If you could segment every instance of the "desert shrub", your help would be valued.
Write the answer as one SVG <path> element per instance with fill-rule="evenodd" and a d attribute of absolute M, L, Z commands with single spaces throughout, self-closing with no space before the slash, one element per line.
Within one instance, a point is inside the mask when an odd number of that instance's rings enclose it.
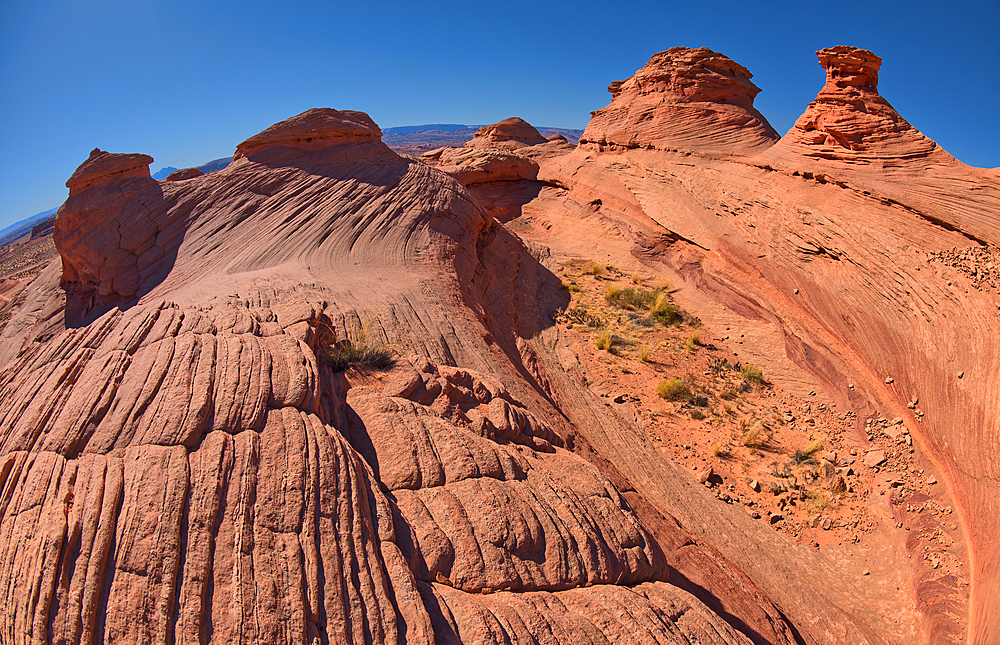
<path fill-rule="evenodd" d="M 318 357 L 322 363 L 329 366 L 334 372 L 342 372 L 353 367 L 373 369 L 386 369 L 394 363 L 394 351 L 382 342 L 374 340 L 369 332 L 371 321 L 363 325 L 357 322 L 348 327 L 344 332 L 344 338 L 339 338 L 335 330 L 325 322 L 320 324 L 317 337 Z"/>
<path fill-rule="evenodd" d="M 698 408 L 694 408 L 689 411 L 689 415 L 691 419 L 698 420 L 702 420 L 706 418 L 706 413 L 702 410 Z"/>
<path fill-rule="evenodd" d="M 805 446 L 796 450 L 794 457 L 794 461 L 798 464 L 815 463 L 814 455 L 824 447 L 823 439 L 817 438 L 811 441 Z"/>
<path fill-rule="evenodd" d="M 663 398 L 672 401 L 677 401 L 688 397 L 692 394 L 689 388 L 680 378 L 675 377 L 663 380 L 656 389 L 658 395 Z"/>
<path fill-rule="evenodd" d="M 615 285 L 606 290 L 605 298 L 607 303 L 622 309 L 633 311 L 644 310 L 652 306 L 657 296 L 656 292 L 647 290 L 640 288 L 631 287 L 623 289 Z"/>
<path fill-rule="evenodd" d="M 826 509 L 832 501 L 830 494 L 821 490 L 811 489 L 806 491 L 806 500 L 804 506 L 807 514 L 812 515 L 819 513 Z"/>
<path fill-rule="evenodd" d="M 653 348 L 646 344 L 640 344 L 638 348 L 638 355 L 641 361 L 648 362 Z"/>
<path fill-rule="evenodd" d="M 717 442 L 713 447 L 713 456 L 724 459 L 730 456 L 731 452 L 729 446 L 721 442 Z"/>
<path fill-rule="evenodd" d="M 766 445 L 771 440 L 771 434 L 761 420 L 758 420 L 745 430 L 741 438 L 741 445 L 750 448 L 760 448 Z"/>
<path fill-rule="evenodd" d="M 592 275 L 596 277 L 602 277 L 605 273 L 605 268 L 602 264 L 595 262 L 591 261 L 586 264 L 583 269 L 583 273 Z"/>
<path fill-rule="evenodd" d="M 613 348 L 616 338 L 612 328 L 609 326 L 601 330 L 598 334 L 598 336 L 595 342 L 597 349 L 611 352 Z"/>
<path fill-rule="evenodd" d="M 631 280 L 634 284 L 638 285 L 643 283 L 643 278 L 638 274 L 633 273 L 631 276 Z"/>
<path fill-rule="evenodd" d="M 752 384 L 762 384 L 766 383 L 761 369 L 753 364 L 748 363 L 743 365 L 740 371 L 745 382 Z"/>
<path fill-rule="evenodd" d="M 650 307 L 650 313 L 651 317 L 665 325 L 672 324 L 679 321 L 681 317 L 679 310 L 673 305 L 668 294 L 664 291 L 658 291 Z"/>

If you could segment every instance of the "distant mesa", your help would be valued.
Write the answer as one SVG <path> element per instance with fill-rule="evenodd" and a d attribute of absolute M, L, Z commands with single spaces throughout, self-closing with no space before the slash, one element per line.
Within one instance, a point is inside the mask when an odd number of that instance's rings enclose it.
<path fill-rule="evenodd" d="M 160 180 L 164 180 L 171 174 L 178 171 L 179 169 L 175 167 L 171 166 L 166 166 L 155 172 L 151 175 L 153 179 Z"/>
<path fill-rule="evenodd" d="M 510 117 L 495 124 L 484 126 L 475 132 L 474 138 L 464 144 L 467 148 L 478 147 L 517 148 L 541 144 L 547 141 L 536 129 L 523 119 L 516 117 Z"/>
<path fill-rule="evenodd" d="M 675 47 L 656 54 L 632 78 L 613 82 L 608 89 L 612 96 L 611 104 L 595 112 L 581 139 L 581 143 L 593 143 L 603 147 L 640 148 L 687 151 L 718 155 L 750 155 L 769 148 L 780 136 L 754 107 L 753 102 L 760 89 L 751 82 L 752 74 L 745 68 L 724 55 L 705 48 Z"/>
<path fill-rule="evenodd" d="M 885 160 L 923 159 L 937 151 L 943 152 L 936 143 L 911 126 L 878 92 L 878 74 L 882 60 L 871 51 L 847 46 L 837 46 L 817 51 L 817 56 L 827 75 L 826 84 L 774 150 L 773 154 L 781 156 L 790 153 L 807 157 L 850 162 L 856 164 L 870 164 Z"/>

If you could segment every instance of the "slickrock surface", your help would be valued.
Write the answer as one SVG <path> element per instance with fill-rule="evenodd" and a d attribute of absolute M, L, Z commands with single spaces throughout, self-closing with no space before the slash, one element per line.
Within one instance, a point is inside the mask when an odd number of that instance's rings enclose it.
<path fill-rule="evenodd" d="M 987 264 L 999 234 L 997 173 L 968 168 L 936 149 L 923 182 L 914 155 L 880 175 L 852 158 L 817 157 L 790 133 L 782 143 L 754 110 L 749 71 L 713 51 L 676 48 L 657 55 L 630 80 L 612 85 L 613 104 L 595 113 L 581 147 L 544 139 L 520 119 L 486 127 L 466 149 L 442 149 L 418 161 L 392 153 L 366 113 L 311 109 L 244 141 L 225 170 L 184 181 L 152 181 L 146 156 L 94 152 L 69 181 L 70 196 L 55 222 L 56 262 L 37 275 L 0 336 L 0 589 L 0 642 L 367 643 L 987 643 L 1000 635 L 993 599 L 1000 595 L 997 446 L 1000 303 Z M 595 286 L 610 263 L 639 283 L 669 279 L 687 325 L 699 318 L 713 353 L 761 366 L 774 387 L 734 406 L 751 415 L 770 397 L 814 401 L 855 449 L 851 458 L 823 453 L 823 481 L 840 482 L 830 503 L 865 505 L 852 542 L 811 545 L 793 540 L 792 511 L 754 516 L 720 488 L 749 482 L 697 478 L 648 427 L 628 392 L 608 392 L 606 373 L 628 369 L 614 352 L 595 358 L 566 323 L 571 293 L 558 275 L 589 260 Z M 825 51 L 832 92 L 874 95 L 877 60 L 855 49 Z M 390 346 L 397 356 L 389 369 L 335 371 L 334 353 L 347 341 Z M 716 432 L 743 432 L 722 412 L 702 420 Z M 628 315 L 603 323 L 623 334 Z M 833 123 L 851 121 L 842 104 Z"/>
<path fill-rule="evenodd" d="M 419 160 L 450 175 L 465 185 L 490 216 L 502 222 L 507 222 L 521 215 L 523 205 L 538 195 L 539 185 L 536 181 L 540 160 L 564 155 L 576 148 L 559 134 L 544 140 L 531 125 L 516 117 L 480 129 L 464 147 L 443 147 L 422 154 Z"/>
<path fill-rule="evenodd" d="M 754 97 L 760 90 L 751 82 L 752 74 L 745 68 L 724 55 L 705 48 L 676 47 L 656 54 L 630 78 L 612 83 L 608 89 L 612 96 L 611 104 L 595 112 L 580 141 L 604 147 L 694 151 L 706 154 L 729 155 L 753 154 L 774 144 L 780 138 L 764 117 L 753 106 Z"/>
<path fill-rule="evenodd" d="M 806 179 L 849 186 L 886 202 L 901 205 L 924 219 L 962 232 L 973 241 L 997 245 L 995 213 L 1000 212 L 996 170 L 973 168 L 961 163 L 907 122 L 878 92 L 878 73 L 882 60 L 870 51 L 846 46 L 839 46 L 817 51 L 820 64 L 826 71 L 827 80 L 817 97 L 780 142 L 757 157 L 758 165 L 796 172 Z"/>

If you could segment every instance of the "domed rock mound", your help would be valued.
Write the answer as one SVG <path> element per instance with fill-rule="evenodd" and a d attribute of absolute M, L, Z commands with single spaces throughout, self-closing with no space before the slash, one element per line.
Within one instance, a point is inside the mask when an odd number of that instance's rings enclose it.
<path fill-rule="evenodd" d="M 719 155 L 747 155 L 766 149 L 778 140 L 778 135 L 763 116 L 753 106 L 754 97 L 760 90 L 751 81 L 752 75 L 746 68 L 723 55 L 706 48 L 675 47 L 656 54 L 632 78 L 612 83 L 608 89 L 612 96 L 611 104 L 594 112 L 580 142 L 624 148 L 650 148 L 685 151 Z"/>
<path fill-rule="evenodd" d="M 517 148 L 542 144 L 547 141 L 534 127 L 524 120 L 518 117 L 510 117 L 495 124 L 484 126 L 476 131 L 472 140 L 468 141 L 464 145 L 469 148 L 480 147 Z"/>

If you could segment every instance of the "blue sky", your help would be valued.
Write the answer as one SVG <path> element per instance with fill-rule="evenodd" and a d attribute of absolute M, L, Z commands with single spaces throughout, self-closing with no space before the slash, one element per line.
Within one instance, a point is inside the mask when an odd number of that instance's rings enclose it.
<path fill-rule="evenodd" d="M 490 123 L 516 114 L 539 126 L 584 128 L 592 111 L 609 103 L 608 83 L 631 76 L 653 53 L 678 45 L 715 48 L 750 69 L 762 90 L 755 105 L 783 135 L 824 83 L 814 51 L 842 43 L 871 49 L 883 58 L 879 90 L 905 118 L 962 161 L 979 167 L 1000 167 L 1000 71 L 1000 2 L 981 2 L 690 2 L 414 2 L 202 2 L 153 0 L 33 1 L 0 0 L 0 227 L 60 204 L 66 197 L 65 181 L 95 146 L 115 152 L 141 152 L 154 156 L 153 171 L 165 166 L 186 167 L 231 154 L 237 143 L 278 121 L 315 106 L 365 110 L 383 127 L 428 123 Z"/>

